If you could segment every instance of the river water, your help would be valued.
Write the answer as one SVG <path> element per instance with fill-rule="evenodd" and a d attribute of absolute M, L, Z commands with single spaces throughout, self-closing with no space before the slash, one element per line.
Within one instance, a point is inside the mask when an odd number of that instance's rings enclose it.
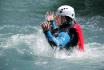
<path fill-rule="evenodd" d="M 100 12 L 100 15 L 98 10 L 96 13 L 96 11 L 92 14 L 89 13 L 89 12 L 94 12 L 89 10 L 91 10 L 90 5 L 92 6 L 89 2 L 89 0 L 87 3 L 81 2 L 81 0 L 78 1 L 78 3 L 70 0 L 66 0 L 66 2 L 63 2 L 63 0 L 58 0 L 54 1 L 50 0 L 1 0 L 0 3 L 0 70 L 104 70 L 104 36 L 104 27 L 103 22 L 104 24 L 104 18 L 101 14 Z M 79 52 L 75 49 L 70 55 L 71 56 L 66 55 L 66 51 L 62 51 L 60 52 L 58 51 L 54 52 L 47 42 L 40 26 L 40 25 L 44 20 L 44 15 L 47 10 L 56 10 L 58 6 L 65 3 L 66 4 L 72 5 L 76 3 L 75 8 L 77 16 L 76 17 L 77 21 L 81 24 L 83 30 L 85 41 L 85 45 L 86 51 L 83 53 Z M 77 9 L 76 5 L 79 5 Z M 92 9 L 95 9 L 93 6 Z"/>

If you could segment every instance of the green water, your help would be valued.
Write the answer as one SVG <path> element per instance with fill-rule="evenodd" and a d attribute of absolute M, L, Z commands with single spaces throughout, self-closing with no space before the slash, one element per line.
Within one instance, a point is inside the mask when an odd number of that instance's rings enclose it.
<path fill-rule="evenodd" d="M 104 20 L 104 16 L 103 18 L 104 12 L 103 14 L 104 11 L 103 6 L 104 8 L 103 0 L 64 0 L 53 0 L 55 1 L 49 0 L 0 0 L 0 70 L 103 70 L 104 68 L 104 54 L 103 56 L 104 50 L 104 36 L 103 38 L 104 32 L 104 24 L 103 26 Z M 66 55 L 66 51 L 61 51 L 63 52 L 56 51 L 55 54 L 47 42 L 40 26 L 41 22 L 44 21 L 44 15 L 47 10 L 53 10 L 55 11 L 60 5 L 64 5 L 62 4 L 67 4 L 72 6 L 75 7 L 77 21 L 81 24 L 84 34 L 85 42 L 85 46 L 86 50 L 84 53 L 80 53 L 76 50 L 74 50 L 74 51 L 70 56 Z"/>

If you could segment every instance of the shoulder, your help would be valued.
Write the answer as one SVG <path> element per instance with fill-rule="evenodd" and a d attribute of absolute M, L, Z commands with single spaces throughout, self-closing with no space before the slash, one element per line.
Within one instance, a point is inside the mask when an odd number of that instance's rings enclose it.
<path fill-rule="evenodd" d="M 76 21 L 74 21 L 72 27 L 69 29 L 73 30 L 77 30 L 81 29 L 81 25 Z"/>

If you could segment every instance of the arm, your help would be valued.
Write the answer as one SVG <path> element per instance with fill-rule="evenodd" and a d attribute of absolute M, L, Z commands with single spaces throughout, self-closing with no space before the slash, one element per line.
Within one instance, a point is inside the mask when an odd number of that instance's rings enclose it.
<path fill-rule="evenodd" d="M 57 29 L 58 27 L 55 20 L 51 20 L 53 21 L 50 21 L 51 28 L 53 29 Z"/>
<path fill-rule="evenodd" d="M 58 26 L 56 24 L 55 20 L 52 20 L 46 23 L 43 23 L 41 26 L 46 37 L 47 31 L 51 30 L 49 31 L 51 31 L 58 28 Z"/>
<path fill-rule="evenodd" d="M 50 31 L 49 32 L 48 30 L 47 35 L 48 40 L 53 41 L 56 45 L 57 46 L 61 48 L 66 47 L 64 46 L 70 42 L 70 37 L 67 32 L 61 32 L 58 37 L 54 37 Z"/>

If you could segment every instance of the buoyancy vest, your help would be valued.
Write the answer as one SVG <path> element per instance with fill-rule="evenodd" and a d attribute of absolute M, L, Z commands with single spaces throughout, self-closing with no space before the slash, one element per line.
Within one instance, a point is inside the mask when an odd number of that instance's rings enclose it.
<path fill-rule="evenodd" d="M 74 23 L 73 27 L 76 31 L 78 36 L 78 48 L 80 51 L 84 51 L 84 40 L 83 33 L 81 27 L 78 23 L 79 22 L 74 21 Z"/>
<path fill-rule="evenodd" d="M 78 49 L 81 51 L 84 51 L 84 40 L 83 33 L 81 27 L 78 22 L 74 21 L 74 22 L 71 26 L 65 25 L 66 26 L 62 25 L 59 30 L 63 30 L 69 32 L 70 37 L 71 35 L 71 40 L 69 44 L 70 47 L 73 47 L 78 45 Z"/>

